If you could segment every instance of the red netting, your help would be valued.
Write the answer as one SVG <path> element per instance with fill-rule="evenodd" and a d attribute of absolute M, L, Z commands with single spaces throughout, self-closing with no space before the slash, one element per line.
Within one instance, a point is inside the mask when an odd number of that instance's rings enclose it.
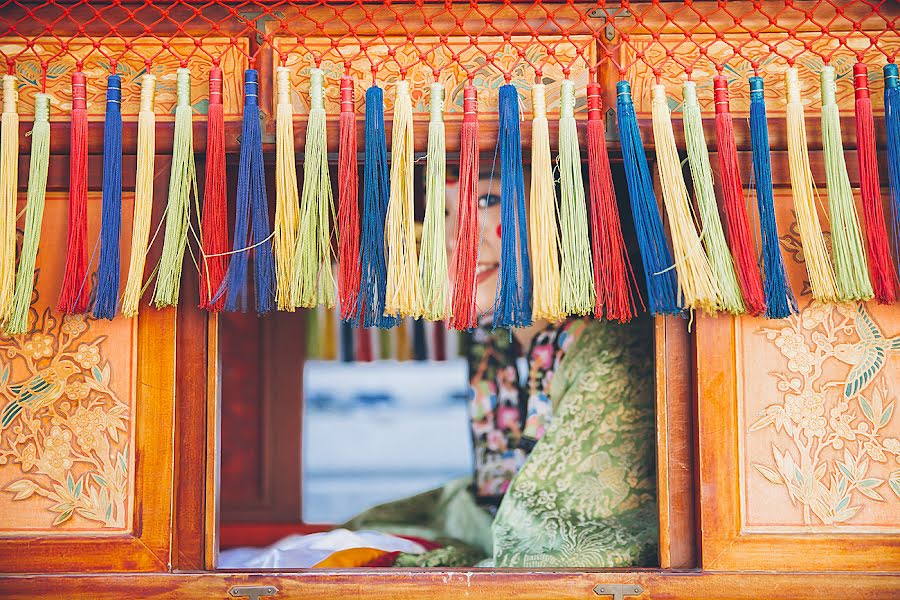
<path fill-rule="evenodd" d="M 736 109 L 739 113 L 747 74 L 792 64 L 832 63 L 847 77 L 857 59 L 876 66 L 894 60 L 900 45 L 897 27 L 898 4 L 889 0 L 750 2 L 556 2 L 547 0 L 486 2 L 444 2 L 389 0 L 378 2 L 319 2 L 133 1 L 91 2 L 87 0 L 8 1 L 0 2 L 0 54 L 10 72 L 19 75 L 24 112 L 34 91 L 49 91 L 57 108 L 66 109 L 69 101 L 69 73 L 78 69 L 98 77 L 114 71 L 135 79 L 133 87 L 124 86 L 124 115 L 136 114 L 139 93 L 136 79 L 145 69 L 172 75 L 178 66 L 190 66 L 200 80 L 212 65 L 221 65 L 234 81 L 226 87 L 226 102 L 239 103 L 243 67 L 261 69 L 261 82 L 275 64 L 294 66 L 298 83 L 303 80 L 302 70 L 321 65 L 329 78 L 346 73 L 379 82 L 409 78 L 424 113 L 428 81 L 443 80 L 448 90 L 448 111 L 462 112 L 462 88 L 467 79 L 490 90 L 505 82 L 557 81 L 564 77 L 608 83 L 616 79 L 660 81 L 734 72 Z M 174 76 L 160 88 L 162 109 L 174 106 Z M 327 94 L 337 115 L 338 88 L 333 84 Z M 197 90 L 195 105 L 201 113 L 204 92 Z M 101 114 L 104 103 L 95 101 L 91 114 Z M 482 102 L 483 110 L 491 110 L 490 96 Z M 263 91 L 271 96 L 271 76 Z M 102 84 L 92 94 L 102 94 Z"/>

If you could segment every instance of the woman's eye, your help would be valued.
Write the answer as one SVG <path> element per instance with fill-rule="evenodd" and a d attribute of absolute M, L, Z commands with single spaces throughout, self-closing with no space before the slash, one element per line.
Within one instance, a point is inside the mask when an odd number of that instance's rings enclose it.
<path fill-rule="evenodd" d="M 492 193 L 481 195 L 478 200 L 480 208 L 485 208 L 497 205 L 500 203 L 500 196 Z"/>

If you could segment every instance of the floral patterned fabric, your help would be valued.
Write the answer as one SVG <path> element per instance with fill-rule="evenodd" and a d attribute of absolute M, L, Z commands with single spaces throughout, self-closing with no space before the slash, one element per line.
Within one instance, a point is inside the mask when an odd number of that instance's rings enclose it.
<path fill-rule="evenodd" d="M 507 490 L 493 523 L 495 565 L 499 567 L 563 567 L 596 568 L 632 566 L 651 566 L 657 564 L 658 524 L 656 504 L 652 370 L 647 347 L 651 334 L 649 320 L 641 320 L 625 325 L 594 321 L 587 325 L 559 362 L 548 388 L 553 404 L 553 419 Z"/>

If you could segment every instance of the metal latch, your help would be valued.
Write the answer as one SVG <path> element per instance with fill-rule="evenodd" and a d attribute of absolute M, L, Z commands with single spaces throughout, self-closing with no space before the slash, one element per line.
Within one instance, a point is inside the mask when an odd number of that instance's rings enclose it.
<path fill-rule="evenodd" d="M 625 597 L 641 595 L 644 591 L 641 585 L 635 584 L 601 584 L 594 587 L 594 592 L 599 596 L 606 597 L 610 596 L 615 600 L 623 600 Z"/>
<path fill-rule="evenodd" d="M 275 586 L 269 585 L 267 586 L 233 586 L 229 591 L 230 596 L 237 598 L 246 597 L 250 600 L 258 600 L 262 597 L 273 596 L 278 593 L 279 590 Z"/>

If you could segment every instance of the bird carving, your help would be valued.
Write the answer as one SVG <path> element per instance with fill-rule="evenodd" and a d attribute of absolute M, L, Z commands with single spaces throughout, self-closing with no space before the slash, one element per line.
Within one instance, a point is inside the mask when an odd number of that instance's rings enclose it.
<path fill-rule="evenodd" d="M 835 345 L 834 356 L 852 367 L 847 377 L 844 388 L 844 397 L 848 399 L 852 398 L 866 388 L 873 379 L 885 366 L 889 353 L 900 351 L 900 337 L 886 338 L 861 304 L 857 308 L 855 324 L 859 338 L 858 342 Z"/>
<path fill-rule="evenodd" d="M 52 404 L 61 397 L 65 389 L 68 379 L 80 370 L 72 361 L 63 360 L 34 374 L 31 378 L 20 384 L 8 387 L 16 397 L 4 408 L 0 420 L 0 429 L 6 429 L 24 408 L 32 412 Z"/>

